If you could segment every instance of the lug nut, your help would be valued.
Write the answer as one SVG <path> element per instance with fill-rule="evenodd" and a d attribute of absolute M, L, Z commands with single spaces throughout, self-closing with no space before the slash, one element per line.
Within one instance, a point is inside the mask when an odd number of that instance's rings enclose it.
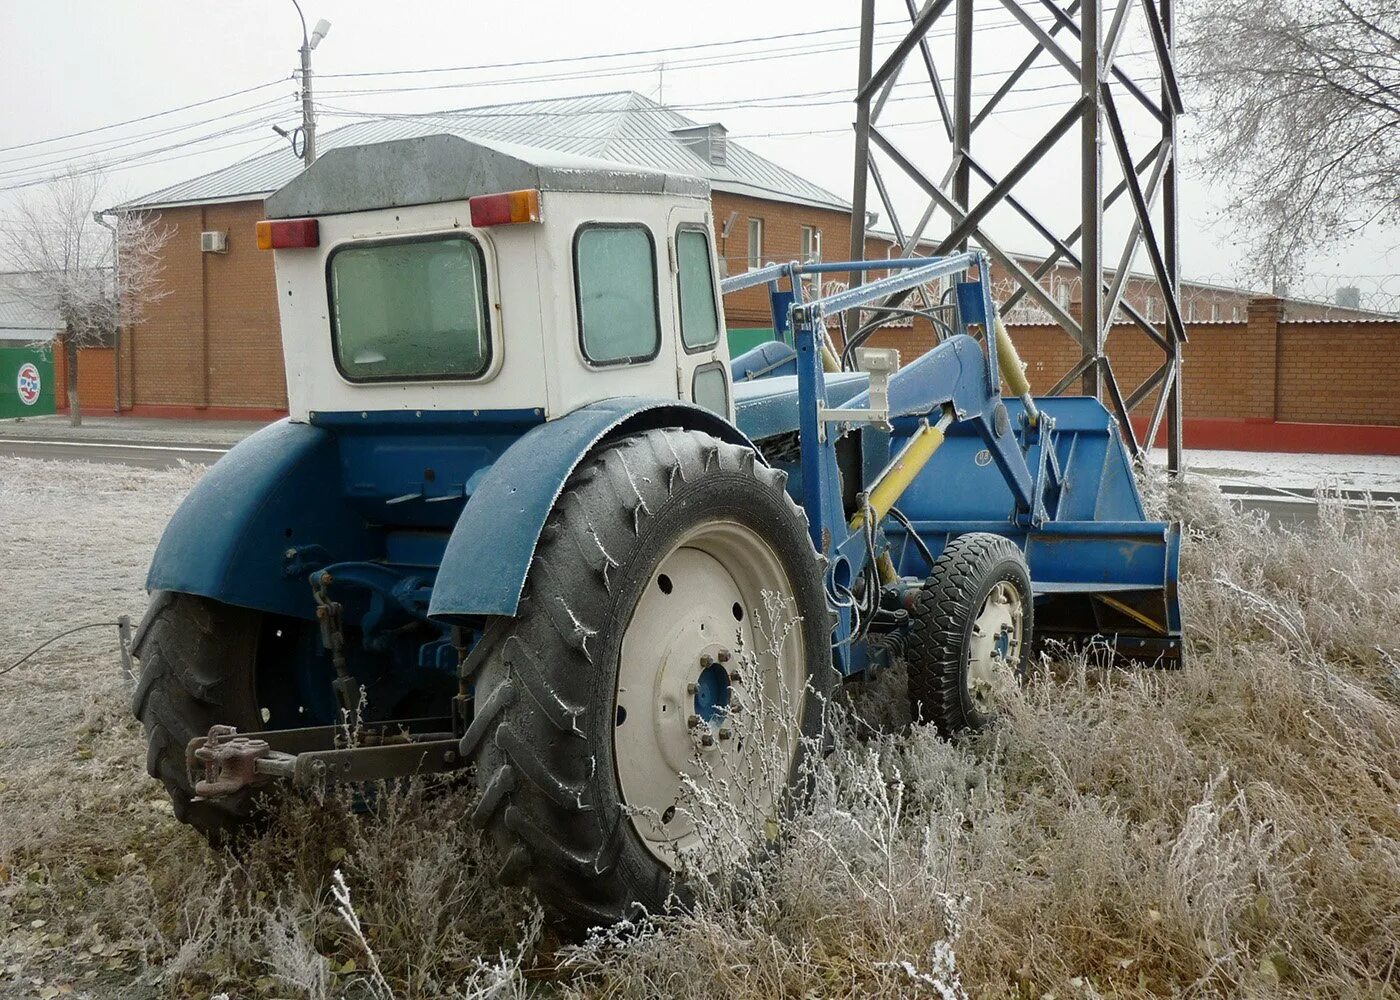
<path fill-rule="evenodd" d="M 715 742 L 713 735 L 706 731 L 701 737 L 701 745 L 705 747 L 712 747 Z"/>
<path fill-rule="evenodd" d="M 694 728 L 700 726 L 703 720 L 696 714 L 691 714 L 687 720 L 687 727 Z"/>
<path fill-rule="evenodd" d="M 724 663 L 728 662 L 730 658 L 730 651 L 721 648 L 717 655 L 718 662 Z"/>
<path fill-rule="evenodd" d="M 721 740 L 729 740 L 732 736 L 732 731 L 728 728 L 721 728 L 718 733 L 718 738 Z"/>
<path fill-rule="evenodd" d="M 698 689 L 697 684 L 693 682 L 687 684 L 686 689 L 686 693 L 690 695 L 696 694 Z"/>
<path fill-rule="evenodd" d="M 731 683 L 741 683 L 741 674 L 736 670 L 731 670 L 728 674 Z"/>
<path fill-rule="evenodd" d="M 713 661 L 709 654 L 702 654 L 699 659 L 699 662 L 702 669 L 710 666 Z"/>

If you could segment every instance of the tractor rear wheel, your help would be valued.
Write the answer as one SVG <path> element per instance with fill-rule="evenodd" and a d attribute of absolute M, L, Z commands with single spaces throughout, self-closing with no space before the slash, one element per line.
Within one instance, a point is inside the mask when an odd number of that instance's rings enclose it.
<path fill-rule="evenodd" d="M 186 747 L 192 738 L 205 736 L 214 724 L 233 725 L 243 734 L 263 728 L 255 691 L 255 668 L 261 616 L 256 612 L 183 593 L 155 592 L 134 649 L 142 670 L 133 698 L 133 712 L 143 725 L 148 743 L 147 768 L 151 776 L 162 781 L 172 801 L 176 818 L 198 829 L 216 847 L 249 822 L 254 806 L 253 789 L 215 799 L 196 799 L 186 768 Z"/>
<path fill-rule="evenodd" d="M 759 462 L 752 451 L 695 431 L 657 430 L 620 439 L 584 461 L 569 481 L 541 536 L 517 616 L 484 661 L 475 681 L 475 716 L 462 742 L 463 755 L 474 759 L 480 798 L 473 818 L 491 832 L 506 854 L 503 880 L 528 883 L 555 920 L 570 932 L 613 923 L 644 909 L 657 913 L 686 892 L 674 872 L 690 870 L 701 835 L 686 804 L 695 793 L 721 803 L 762 842 L 799 767 L 806 740 L 817 736 L 831 683 L 830 624 L 819 565 L 800 511 L 784 491 L 782 475 Z"/>
<path fill-rule="evenodd" d="M 985 727 L 995 715 L 998 693 L 1004 685 L 1024 680 L 1028 670 L 1033 626 L 1033 604 L 1029 573 L 1023 553 L 1009 538 L 978 532 L 961 535 L 949 542 L 934 564 L 925 585 L 914 595 L 910 627 L 912 633 L 905 652 L 910 702 L 915 720 L 934 723 L 945 738 Z"/>

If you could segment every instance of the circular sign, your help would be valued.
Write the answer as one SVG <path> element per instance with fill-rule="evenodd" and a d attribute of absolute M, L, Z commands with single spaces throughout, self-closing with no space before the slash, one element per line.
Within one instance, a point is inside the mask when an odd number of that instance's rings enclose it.
<path fill-rule="evenodd" d="M 41 388 L 40 374 L 36 366 L 31 363 L 25 363 L 18 368 L 17 383 L 17 388 L 20 401 L 27 406 L 32 406 L 39 400 Z"/>

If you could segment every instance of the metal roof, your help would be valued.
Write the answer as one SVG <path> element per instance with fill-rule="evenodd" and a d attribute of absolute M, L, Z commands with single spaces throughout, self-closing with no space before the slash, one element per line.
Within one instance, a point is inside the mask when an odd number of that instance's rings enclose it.
<path fill-rule="evenodd" d="M 318 151 L 439 134 L 543 148 L 665 172 L 706 177 L 714 190 L 848 212 L 849 202 L 734 142 L 725 142 L 724 163 L 715 164 L 673 132 L 698 126 L 696 122 L 637 93 L 624 91 L 593 95 L 521 102 L 425 114 L 376 117 L 317 134 Z M 303 165 L 284 147 L 152 193 L 127 203 L 122 207 L 145 208 L 262 198 L 282 187 L 300 172 Z"/>
<path fill-rule="evenodd" d="M 709 199 L 709 184 L 701 177 L 640 168 L 636 166 L 535 147 L 441 134 L 332 149 L 267 199 L 264 209 L 270 218 L 290 218 L 459 201 L 484 191 L 527 190 L 635 194 L 677 194 Z"/>

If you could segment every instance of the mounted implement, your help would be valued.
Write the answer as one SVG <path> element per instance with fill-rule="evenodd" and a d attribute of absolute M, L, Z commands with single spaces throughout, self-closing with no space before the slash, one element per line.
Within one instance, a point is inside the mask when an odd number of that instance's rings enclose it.
<path fill-rule="evenodd" d="M 950 736 L 993 717 L 999 688 L 1024 672 L 1036 633 L 1080 640 L 1102 635 L 1133 656 L 1171 656 L 1178 647 L 1175 528 L 1146 521 L 1114 423 L 1095 400 L 1034 400 L 996 317 L 982 255 L 879 263 L 898 273 L 836 295 L 804 302 L 801 278 L 813 271 L 874 265 L 777 265 L 726 282 L 772 286 L 778 338 L 731 362 L 726 348 L 706 183 L 545 152 L 439 136 L 331 151 L 270 200 L 258 242 L 276 251 L 291 417 L 238 445 L 205 476 L 171 521 L 150 570 L 151 607 L 135 644 L 143 668 L 134 706 L 150 737 L 150 770 L 168 786 L 179 816 L 217 839 L 239 828 L 270 783 L 361 782 L 470 766 L 479 791 L 474 816 L 505 848 L 505 878 L 529 881 L 560 920 L 579 928 L 667 904 L 677 871 L 703 856 L 696 804 L 722 802 L 761 840 L 822 723 L 822 702 L 835 683 L 904 655 L 915 710 Z M 854 349 L 845 369 L 826 340 L 826 317 L 935 280 L 950 287 L 945 340 L 901 368 L 893 352 Z"/>

